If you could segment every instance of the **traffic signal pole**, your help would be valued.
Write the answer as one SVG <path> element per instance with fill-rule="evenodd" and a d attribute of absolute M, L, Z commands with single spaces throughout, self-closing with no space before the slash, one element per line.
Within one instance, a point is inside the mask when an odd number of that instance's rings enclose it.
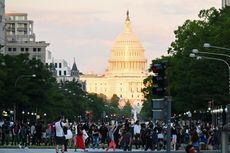
<path fill-rule="evenodd" d="M 167 106 L 167 113 L 168 111 L 167 115 L 168 113 L 167 118 L 167 123 L 166 121 L 167 127 L 167 144 L 166 148 L 167 146 L 166 151 L 168 153 L 172 152 L 171 151 L 171 97 L 166 97 L 167 104 L 168 108 Z"/>
<path fill-rule="evenodd" d="M 166 153 L 170 153 L 171 151 L 171 97 L 167 96 L 166 97 L 159 99 L 152 99 L 153 105 L 152 116 L 153 114 L 153 122 L 156 122 L 158 120 L 162 120 L 166 122 L 167 128 L 166 133 L 167 131 L 166 138 L 166 143 L 167 141 L 166 148 Z"/>
<path fill-rule="evenodd" d="M 166 89 L 167 84 L 166 81 L 167 80 L 165 76 L 166 64 L 164 63 L 160 63 L 162 64 L 153 64 L 151 68 L 154 75 L 152 77 L 152 85 L 153 83 L 152 93 L 153 95 L 159 97 L 163 97 L 160 99 L 152 99 L 153 105 L 153 122 L 157 120 L 164 120 L 167 126 L 167 138 L 166 153 L 170 153 L 171 151 L 171 98 L 170 96 L 166 96 L 166 94 L 169 94 Z"/>

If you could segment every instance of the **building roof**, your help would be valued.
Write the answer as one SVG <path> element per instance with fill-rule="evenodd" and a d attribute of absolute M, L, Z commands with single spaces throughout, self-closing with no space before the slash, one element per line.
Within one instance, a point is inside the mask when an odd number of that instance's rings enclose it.
<path fill-rule="evenodd" d="M 78 71 L 78 69 L 74 58 L 74 62 L 71 70 L 74 71 Z"/>

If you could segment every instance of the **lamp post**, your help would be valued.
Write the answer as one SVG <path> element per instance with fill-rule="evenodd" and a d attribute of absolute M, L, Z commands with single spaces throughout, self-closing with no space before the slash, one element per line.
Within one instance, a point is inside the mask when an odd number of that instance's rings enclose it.
<path fill-rule="evenodd" d="M 206 48 L 214 48 L 223 50 L 227 50 L 230 51 L 230 48 L 223 47 L 215 46 L 212 45 L 208 43 L 204 43 L 203 47 Z"/>
<path fill-rule="evenodd" d="M 230 94 L 230 67 L 229 63 L 225 60 L 218 58 L 212 57 L 202 56 L 198 56 L 194 53 L 192 53 L 191 52 L 190 57 L 196 57 L 198 59 L 203 59 L 201 58 L 205 59 L 214 60 L 223 62 L 227 65 L 229 73 L 228 75 L 229 85 L 229 96 Z M 226 56 L 230 58 L 230 56 L 223 54 L 223 56 Z M 213 55 L 218 55 L 218 53 L 216 54 L 217 53 L 213 53 Z M 201 53 L 205 53 L 207 52 L 203 52 Z"/>
<path fill-rule="evenodd" d="M 16 89 L 18 81 L 23 78 L 37 77 L 36 76 L 36 74 L 31 74 L 33 75 L 22 75 L 16 78 L 18 79 L 15 80 L 15 85 L 14 83 L 15 89 Z M 15 102 L 13 106 L 14 110 L 14 121 L 16 121 L 16 116 L 17 118 L 16 113 L 17 115 L 16 108 L 16 104 Z"/>
<path fill-rule="evenodd" d="M 36 77 L 36 74 L 31 74 L 33 75 L 22 75 L 18 77 L 17 78 L 15 82 L 15 89 L 17 85 L 17 83 L 20 79 L 25 78 Z"/>
<path fill-rule="evenodd" d="M 230 58 L 230 55 L 219 53 L 214 53 L 206 52 L 202 52 L 197 49 L 194 49 L 193 48 L 192 53 L 197 54 L 197 53 L 204 54 L 212 55 L 223 56 Z"/>
<path fill-rule="evenodd" d="M 205 48 L 213 48 L 223 50 L 230 51 L 230 48 L 223 47 L 211 45 L 210 43 L 204 43 L 203 46 Z M 205 52 L 206 54 L 210 54 L 215 55 L 224 56 L 230 58 L 230 56 L 226 54 L 214 53 L 209 53 Z M 229 73 L 229 95 L 230 93 L 230 71 Z M 222 60 L 224 62 L 228 65 L 228 67 L 229 69 L 229 65 L 226 61 Z M 201 53 L 203 52 L 198 52 Z"/>
<path fill-rule="evenodd" d="M 202 58 L 206 59 L 219 61 L 223 62 L 227 65 L 229 73 L 228 75 L 229 85 L 229 96 L 230 94 L 230 66 L 228 62 L 222 59 L 218 58 L 210 57 L 202 56 L 198 56 L 193 53 L 192 54 L 191 52 L 190 57 L 196 57 L 198 59 L 202 59 Z M 226 56 L 225 54 L 224 56 Z"/>

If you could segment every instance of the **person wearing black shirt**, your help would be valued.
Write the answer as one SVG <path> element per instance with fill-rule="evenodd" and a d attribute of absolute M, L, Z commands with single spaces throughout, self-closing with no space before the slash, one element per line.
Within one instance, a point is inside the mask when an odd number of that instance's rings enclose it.
<path fill-rule="evenodd" d="M 99 129 L 99 135 L 101 144 L 103 149 L 105 148 L 105 142 L 106 144 L 108 130 L 104 123 L 102 123 L 101 127 Z"/>

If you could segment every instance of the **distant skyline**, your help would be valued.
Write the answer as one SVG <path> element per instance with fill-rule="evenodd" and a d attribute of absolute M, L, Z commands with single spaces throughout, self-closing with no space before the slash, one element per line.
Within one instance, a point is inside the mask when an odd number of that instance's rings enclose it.
<path fill-rule="evenodd" d="M 169 0 L 165 1 L 159 0 L 47 0 L 5 0 L 6 5 L 5 8 L 6 13 L 28 13 L 28 19 L 34 21 L 34 31 L 37 41 L 45 41 L 51 45 L 46 49 L 51 51 L 54 58 L 57 59 L 65 59 L 71 68 L 75 57 L 78 69 L 84 73 L 91 71 L 95 73 L 103 73 L 107 67 L 109 57 L 111 56 L 111 49 L 116 38 L 124 29 L 124 23 L 126 16 L 126 11 L 129 10 L 129 14 L 134 32 L 139 38 L 145 49 L 145 55 L 148 60 L 148 67 L 152 60 L 163 55 L 167 55 L 167 49 L 174 40 L 174 31 L 188 19 L 198 19 L 198 14 L 200 10 L 214 7 L 220 9 L 222 0 Z"/>

